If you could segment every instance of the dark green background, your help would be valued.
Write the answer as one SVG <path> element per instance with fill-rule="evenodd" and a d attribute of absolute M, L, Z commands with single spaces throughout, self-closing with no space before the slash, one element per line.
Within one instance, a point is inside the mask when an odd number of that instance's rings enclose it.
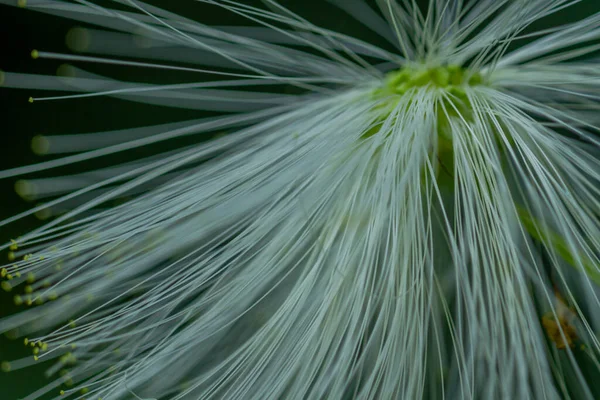
<path fill-rule="evenodd" d="M 38 134 L 81 133 L 147 125 L 185 119 L 198 118 L 203 113 L 149 106 L 118 100 L 101 98 L 28 104 L 27 99 L 40 93 L 0 88 L 1 113 L 0 138 L 0 170 L 41 161 L 42 159 L 32 154 L 29 145 L 31 138 Z M 29 55 L 32 49 L 61 52 L 68 52 L 63 40 L 69 29 L 78 24 L 56 17 L 52 17 L 30 11 L 0 5 L 0 69 L 6 71 L 47 74 L 53 75 L 60 63 L 46 60 L 32 60 Z M 322 0 L 287 0 L 280 2 L 316 24 L 356 36 L 391 50 L 385 42 L 346 15 Z M 44 364 L 27 369 L 6 374 L 0 372 L 0 400 L 12 400 L 26 395 L 46 382 L 43 376 Z M 244 24 L 243 20 L 215 7 L 202 6 L 190 0 L 162 1 L 158 0 L 151 3 L 215 24 Z M 0 220 L 26 210 L 33 205 L 20 199 L 13 191 L 14 179 L 0 180 Z M 134 81 L 169 82 L 180 81 L 186 77 L 168 75 L 156 76 L 157 72 L 136 69 L 118 70 L 102 67 L 97 72 L 105 71 Z M 544 21 L 544 25 L 562 23 L 577 17 L 587 16 L 600 9 L 598 0 L 586 0 L 581 4 Z M 22 338 L 14 342 L 1 335 L 0 340 L 0 361 L 24 357 L 31 354 L 22 344 Z M 0 227 L 0 242 L 4 242 L 40 225 L 40 221 L 31 217 L 5 227 Z M 0 318 L 16 311 L 12 301 L 13 294 L 0 291 Z M 124 160 L 122 154 L 88 164 L 92 167 L 118 163 Z M 78 170 L 79 164 L 76 169 L 68 168 L 41 173 L 35 176 L 63 174 Z M 258 0 L 245 4 L 260 4 Z M 147 149 L 150 154 L 155 149 Z M 0 254 L 5 260 L 6 254 Z"/>

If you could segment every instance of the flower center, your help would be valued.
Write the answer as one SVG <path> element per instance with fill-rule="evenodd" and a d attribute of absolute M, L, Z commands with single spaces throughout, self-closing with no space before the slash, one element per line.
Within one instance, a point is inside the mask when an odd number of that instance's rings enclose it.
<path fill-rule="evenodd" d="M 468 87 L 474 87 L 484 84 L 483 76 L 477 71 L 469 70 L 457 65 L 448 65 L 427 68 L 423 67 L 405 67 L 389 73 L 381 86 L 372 92 L 373 99 L 379 101 L 375 109 L 382 123 L 391 114 L 398 104 L 403 103 L 406 110 L 410 109 L 413 103 L 414 95 L 420 90 L 430 90 L 438 93 L 434 93 L 439 135 L 450 140 L 449 127 L 449 118 L 460 116 L 462 120 L 469 122 L 473 120 L 472 115 L 472 106 L 465 90 Z M 367 138 L 379 132 L 382 124 L 378 124 L 363 135 L 363 138 Z"/>
<path fill-rule="evenodd" d="M 415 103 L 419 101 L 417 96 L 420 91 L 429 91 L 434 99 L 434 111 L 436 116 L 437 146 L 433 154 L 444 171 L 452 171 L 454 161 L 451 125 L 470 123 L 474 121 L 473 108 L 466 90 L 486 83 L 479 72 L 456 65 L 447 65 L 434 67 L 414 66 L 405 67 L 388 73 L 381 86 L 372 92 L 373 99 L 379 102 L 374 110 L 378 115 L 378 122 L 361 137 L 365 139 L 378 134 L 385 121 L 400 103 L 402 104 L 400 112 L 408 112 Z M 453 180 L 449 172 L 438 176 L 440 183 L 443 179 L 450 185 Z"/>
<path fill-rule="evenodd" d="M 433 88 L 437 88 L 444 89 L 450 92 L 458 90 L 464 86 L 476 86 L 482 84 L 483 80 L 481 74 L 477 72 L 464 69 L 463 67 L 455 65 L 448 65 L 429 68 L 418 68 L 406 67 L 388 74 L 384 86 L 376 91 L 376 94 L 383 95 L 401 95 L 414 88 L 423 88 L 429 86 Z"/>

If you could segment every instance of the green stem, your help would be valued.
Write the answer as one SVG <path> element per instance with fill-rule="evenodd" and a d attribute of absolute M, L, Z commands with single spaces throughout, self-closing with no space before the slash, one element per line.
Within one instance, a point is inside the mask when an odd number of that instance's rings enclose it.
<path fill-rule="evenodd" d="M 562 237 L 556 233 L 548 229 L 544 229 L 544 225 L 538 221 L 522 207 L 517 206 L 517 212 L 522 225 L 531 237 L 536 240 L 552 247 L 557 254 L 570 265 L 579 271 L 578 265 L 582 266 L 585 273 L 594 283 L 600 286 L 600 274 L 598 271 L 598 266 L 590 259 L 584 255 L 575 253 L 571 249 Z"/>

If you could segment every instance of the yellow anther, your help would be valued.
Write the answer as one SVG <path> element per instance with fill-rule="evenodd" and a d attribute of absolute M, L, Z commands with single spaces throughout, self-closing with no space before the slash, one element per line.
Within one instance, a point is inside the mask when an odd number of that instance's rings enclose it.
<path fill-rule="evenodd" d="M 20 278 L 22 274 L 18 271 L 15 273 L 15 277 Z"/>
<path fill-rule="evenodd" d="M 74 67 L 68 64 L 61 64 L 57 69 L 56 74 L 57 76 L 64 77 L 75 77 L 76 75 L 76 71 Z"/>
<path fill-rule="evenodd" d="M 89 389 L 86 387 L 85 387 L 81 389 L 80 392 L 81 394 L 85 394 L 89 392 Z"/>
<path fill-rule="evenodd" d="M 33 283 L 35 282 L 35 278 L 36 278 L 34 273 L 30 272 L 27 275 L 27 282 L 29 283 Z"/>
<path fill-rule="evenodd" d="M 9 362 L 7 361 L 3 361 L 0 365 L 0 369 L 4 372 L 10 372 L 11 370 L 11 366 Z"/>
<path fill-rule="evenodd" d="M 58 294 L 55 292 L 51 292 L 50 294 L 49 292 L 48 299 L 51 300 L 52 300 L 52 301 L 57 299 L 58 298 Z"/>
<path fill-rule="evenodd" d="M 39 58 L 39 54 L 38 50 L 35 50 L 35 49 L 31 51 L 31 56 L 34 60 L 35 59 Z"/>
<path fill-rule="evenodd" d="M 22 198 L 27 201 L 30 201 L 34 199 L 37 191 L 35 185 L 28 180 L 24 179 L 20 179 L 15 182 L 14 187 L 15 192 Z"/>
<path fill-rule="evenodd" d="M 69 327 L 74 328 L 76 327 L 76 325 L 75 321 L 71 319 L 69 322 Z"/>
<path fill-rule="evenodd" d="M 11 251 L 7 253 L 7 257 L 9 261 L 11 261 L 15 260 L 16 257 L 14 252 Z"/>
<path fill-rule="evenodd" d="M 65 395 L 65 391 L 64 390 L 60 390 L 60 392 L 59 392 L 61 396 L 64 395 Z"/>
<path fill-rule="evenodd" d="M 29 97 L 28 101 L 29 103 L 33 103 L 34 101 L 33 97 Z"/>
<path fill-rule="evenodd" d="M 14 304 L 18 306 L 23 304 L 23 300 L 21 296 L 19 295 L 15 295 L 14 298 Z"/>
<path fill-rule="evenodd" d="M 18 0 L 17 2 L 17 6 L 21 8 L 25 8 L 27 5 L 27 1 L 25 0 Z"/>
<path fill-rule="evenodd" d="M 12 286 L 9 282 L 5 281 L 4 280 L 1 284 L 0 282 L 0 286 L 4 291 L 9 292 L 12 290 Z"/>
<path fill-rule="evenodd" d="M 50 147 L 50 143 L 48 139 L 42 135 L 37 135 L 32 138 L 31 143 L 31 148 L 34 153 L 38 155 L 44 155 L 48 153 Z"/>
<path fill-rule="evenodd" d="M 35 355 L 39 354 L 39 350 L 40 352 L 39 347 L 38 349 L 37 347 L 33 349 L 33 354 Z"/>
<path fill-rule="evenodd" d="M 16 329 L 12 329 L 14 330 L 10 330 L 4 333 L 5 337 L 6 337 L 11 340 L 15 340 L 17 339 L 19 335 L 19 331 Z"/>
<path fill-rule="evenodd" d="M 39 359 L 39 357 L 35 355 L 33 356 L 35 357 L 33 357 L 35 361 L 38 361 Z"/>
<path fill-rule="evenodd" d="M 13 279 L 13 275 L 9 273 L 9 275 L 8 273 L 6 277 L 8 280 L 12 280 Z"/>
<path fill-rule="evenodd" d="M 6 268 L 2 268 L 1 270 L 0 268 L 0 277 L 2 278 L 6 277 L 7 273 L 7 269 Z"/>
<path fill-rule="evenodd" d="M 42 343 L 41 348 L 42 351 L 47 351 L 48 347 L 48 344 L 46 343 Z"/>
<path fill-rule="evenodd" d="M 23 260 L 26 261 L 27 261 L 33 257 L 33 255 L 32 254 L 28 254 L 24 256 L 23 255 Z"/>
<path fill-rule="evenodd" d="M 25 285 L 24 291 L 25 293 L 30 294 L 34 291 L 33 290 L 32 286 L 28 285 L 26 287 Z"/>
<path fill-rule="evenodd" d="M 13 251 L 18 249 L 18 242 L 17 244 L 16 240 L 12 239 L 10 240 L 11 244 L 9 248 L 10 250 L 14 250 Z"/>
<path fill-rule="evenodd" d="M 89 30 L 84 28 L 79 27 L 75 27 L 70 30 L 67 34 L 65 40 L 67 47 L 71 50 L 77 52 L 82 52 L 87 50 L 90 46 L 91 38 Z"/>
<path fill-rule="evenodd" d="M 29 343 L 29 342 L 28 338 L 24 338 L 24 344 L 26 347 Z"/>
<path fill-rule="evenodd" d="M 47 207 L 46 207 L 35 212 L 34 216 L 40 220 L 45 220 L 51 217 L 52 215 L 52 213 L 51 208 Z"/>

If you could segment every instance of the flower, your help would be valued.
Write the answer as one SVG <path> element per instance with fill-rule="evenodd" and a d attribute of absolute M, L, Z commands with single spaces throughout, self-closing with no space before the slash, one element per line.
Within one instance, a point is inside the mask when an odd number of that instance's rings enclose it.
<path fill-rule="evenodd" d="M 595 398 L 594 379 L 600 371 L 600 212 L 599 65 L 600 13 L 548 29 L 534 25 L 578 2 L 565 0 L 430 1 L 422 7 L 413 1 L 378 0 L 376 9 L 361 0 L 330 1 L 395 47 L 394 51 L 316 25 L 272 0 L 259 7 L 231 0 L 201 0 L 197 6 L 219 8 L 247 19 L 252 26 L 213 26 L 140 1 L 39 0 L 18 5 L 94 26 L 74 29 L 67 38 L 73 55 L 34 50 L 32 58 L 70 61 L 58 77 L 3 73 L 4 86 L 74 92 L 68 95 L 31 98 L 32 103 L 108 96 L 170 108 L 217 112 L 194 120 L 97 133 L 35 137 L 32 148 L 40 154 L 77 153 L 37 164 L 0 172 L 4 179 L 192 137 L 193 145 L 160 148 L 157 154 L 99 170 L 51 178 L 21 179 L 15 186 L 21 196 L 49 202 L 2 224 L 45 210 L 55 216 L 47 224 L 5 245 L 11 260 L 2 271 L 4 290 L 22 290 L 14 302 L 40 305 L 0 321 L 0 330 L 20 329 L 36 360 L 54 360 L 47 374 L 56 378 L 29 398 L 57 391 L 70 398 L 242 399 Z M 183 83 L 128 82 L 82 69 L 79 65 L 104 65 L 196 77 Z M 35 362 L 30 358 L 2 363 L 3 370 L 21 369 Z"/>

